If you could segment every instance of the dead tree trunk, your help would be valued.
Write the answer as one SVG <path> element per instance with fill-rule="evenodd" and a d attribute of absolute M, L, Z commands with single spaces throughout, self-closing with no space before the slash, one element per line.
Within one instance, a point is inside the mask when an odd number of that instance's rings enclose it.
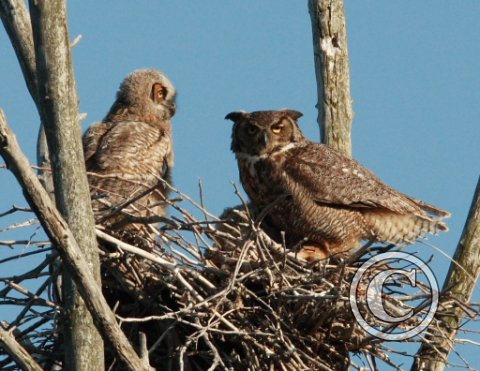
<path fill-rule="evenodd" d="M 430 334 L 420 348 L 416 356 L 416 360 L 411 370 L 423 370 L 442 371 L 446 367 L 449 353 L 453 349 L 455 337 L 465 315 L 465 311 L 454 303 L 468 303 L 475 287 L 480 271 L 480 179 L 479 179 L 466 223 L 442 290 L 441 299 L 444 303 L 453 299 L 454 304 L 437 313 L 437 317 L 443 326 L 429 328 Z"/>
<path fill-rule="evenodd" d="M 66 3 L 62 0 L 30 1 L 31 18 L 35 49 L 36 65 L 37 96 L 40 109 L 40 115 L 44 124 L 51 162 L 57 208 L 66 219 L 76 240 L 82 248 L 93 276 L 100 283 L 100 269 L 93 215 L 90 204 L 89 188 L 85 170 L 78 113 L 78 102 L 71 58 L 66 15 Z M 104 368 L 104 360 L 103 341 L 67 269 L 62 283 L 65 319 L 63 335 L 65 339 L 65 368 L 75 370 L 100 370 Z"/>
<path fill-rule="evenodd" d="M 317 97 L 318 121 L 322 142 L 351 156 L 352 151 L 351 136 L 351 127 L 353 115 L 350 88 L 350 79 L 346 27 L 343 0 L 309 0 L 308 4 L 312 27 L 313 43 L 316 76 L 317 80 Z"/>
<path fill-rule="evenodd" d="M 100 273 L 93 219 L 90 203 L 88 184 L 86 179 L 81 142 L 81 134 L 78 119 L 77 97 L 69 47 L 67 28 L 65 3 L 61 1 L 39 2 L 30 2 L 35 43 L 38 96 L 42 120 L 45 124 L 46 136 L 51 160 L 57 206 L 67 221 L 79 245 L 83 247 L 89 266 L 96 281 L 100 283 Z M 103 342 L 95 327 L 90 315 L 67 271 L 64 277 L 63 284 L 64 310 L 67 314 L 64 328 L 65 346 L 65 368 L 79 370 L 104 369 Z"/>

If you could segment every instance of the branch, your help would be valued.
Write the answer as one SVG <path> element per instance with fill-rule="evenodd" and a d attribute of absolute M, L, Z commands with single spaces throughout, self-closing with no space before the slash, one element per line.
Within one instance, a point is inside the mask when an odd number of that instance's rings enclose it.
<path fill-rule="evenodd" d="M 24 370 L 35 371 L 41 371 L 43 370 L 27 351 L 19 344 L 11 333 L 3 329 L 2 325 L 0 325 L 0 344 L 3 349 L 17 362 L 18 366 Z"/>
<path fill-rule="evenodd" d="M 30 16 L 23 0 L 2 0 L 0 3 L 0 16 L 16 54 L 25 79 L 27 87 L 38 108 L 35 59 L 33 39 L 31 28 Z"/>
<path fill-rule="evenodd" d="M 317 103 L 318 115 L 317 121 L 320 128 L 322 142 L 351 156 L 352 149 L 351 138 L 351 127 L 353 115 L 352 106 L 352 100 L 350 92 L 350 82 L 349 63 L 347 43 L 346 24 L 344 12 L 343 0 L 309 0 L 308 4 L 312 27 L 314 56 L 318 99 Z"/>
<path fill-rule="evenodd" d="M 452 299 L 458 303 L 468 303 L 475 288 L 480 269 L 480 179 L 479 178 L 467 220 L 442 290 L 442 295 L 447 301 Z M 439 371 L 444 370 L 457 333 L 462 324 L 465 312 L 461 306 L 452 305 L 444 311 L 437 313 L 436 317 L 440 323 L 440 327 L 431 327 L 428 342 L 424 342 L 418 351 L 412 370 L 430 370 Z"/>
<path fill-rule="evenodd" d="M 113 314 L 105 300 L 99 286 L 92 277 L 91 271 L 79 246 L 68 226 L 53 204 L 48 195 L 31 169 L 27 159 L 20 149 L 15 137 L 8 126 L 3 110 L 0 109 L 0 153 L 8 167 L 15 176 L 22 187 L 30 205 L 34 210 L 44 229 L 54 244 L 62 255 L 63 261 L 69 269 L 90 312 L 98 329 L 102 332 L 104 339 L 116 352 L 118 358 L 131 370 L 145 370 L 144 364 L 138 356 L 117 323 Z"/>
<path fill-rule="evenodd" d="M 38 98 L 35 55 L 30 16 L 23 0 L 6 0 L 0 2 L 0 16 L 14 49 L 26 83 L 29 92 L 33 99 L 38 111 L 40 112 L 40 102 Z M 42 123 L 39 129 L 37 144 L 37 164 L 42 168 L 46 167 L 50 168 L 50 162 L 44 128 Z M 54 196 L 53 181 L 49 171 L 39 170 L 42 183 L 53 198 Z"/>

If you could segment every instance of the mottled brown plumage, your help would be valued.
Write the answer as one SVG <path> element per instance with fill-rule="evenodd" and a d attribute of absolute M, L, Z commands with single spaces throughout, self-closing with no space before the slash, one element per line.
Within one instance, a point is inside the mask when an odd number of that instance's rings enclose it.
<path fill-rule="evenodd" d="M 291 110 L 280 111 L 232 112 L 225 117 L 234 122 L 231 147 L 238 161 L 241 182 L 253 205 L 260 209 L 268 208 L 268 221 L 284 233 L 291 246 L 301 242 L 307 260 L 322 258 L 359 247 L 363 239 L 396 244 L 412 243 L 427 233 L 433 233 L 448 229 L 441 219 L 450 216 L 448 212 L 401 193 L 388 186 L 369 170 L 340 152 L 325 145 L 308 141 L 300 131 L 297 122 L 302 113 Z"/>
<path fill-rule="evenodd" d="M 161 180 L 170 181 L 173 164 L 173 148 L 170 120 L 175 112 L 175 89 L 166 76 L 156 70 L 145 69 L 135 71 L 126 77 L 120 86 L 116 99 L 104 120 L 91 125 L 84 135 L 83 142 L 87 171 L 92 172 L 89 176 L 93 206 L 97 221 L 111 230 L 133 230 L 138 237 L 147 237 L 146 227 L 139 224 L 130 223 L 127 214 L 136 217 L 144 217 L 156 215 L 164 216 L 166 207 L 164 200 L 169 191 Z M 141 196 L 120 211 L 116 207 L 137 196 Z"/>

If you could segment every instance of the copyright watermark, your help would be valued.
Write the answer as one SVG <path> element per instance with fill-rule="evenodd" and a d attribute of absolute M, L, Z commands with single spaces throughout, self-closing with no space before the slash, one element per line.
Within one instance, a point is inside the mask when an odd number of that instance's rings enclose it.
<path fill-rule="evenodd" d="M 402 252 L 389 252 L 376 255 L 365 262 L 358 270 L 353 278 L 350 290 L 350 304 L 356 320 L 365 331 L 375 337 L 390 341 L 398 341 L 407 339 L 417 335 L 427 328 L 433 318 L 438 307 L 439 291 L 436 279 L 429 267 L 419 258 L 410 254 Z"/>

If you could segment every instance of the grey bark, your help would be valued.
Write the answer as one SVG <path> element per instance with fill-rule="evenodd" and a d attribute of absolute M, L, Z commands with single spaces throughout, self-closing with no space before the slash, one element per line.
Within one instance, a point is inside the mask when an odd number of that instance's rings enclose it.
<path fill-rule="evenodd" d="M 479 179 L 465 226 L 444 284 L 442 290 L 441 301 L 452 301 L 462 303 L 468 303 L 474 290 L 480 271 L 480 179 Z M 442 326 L 429 329 L 430 334 L 427 338 L 428 342 L 424 342 L 418 352 L 412 370 L 425 370 L 440 371 L 444 370 L 447 364 L 449 354 L 453 347 L 456 335 L 465 316 L 464 310 L 456 305 L 450 305 L 447 309 L 437 313 L 437 317 Z"/>
<path fill-rule="evenodd" d="M 38 173 L 39 178 L 42 184 L 49 194 L 51 198 L 55 201 L 55 192 L 52 174 L 51 171 L 51 164 L 46 136 L 43 123 L 39 128 L 37 139 L 37 166 L 39 166 Z"/>
<path fill-rule="evenodd" d="M 16 340 L 12 333 L 3 329 L 0 324 L 0 348 L 2 348 L 14 359 L 17 364 L 22 370 L 29 371 L 42 371 L 42 368 L 38 364 L 32 357 Z"/>
<path fill-rule="evenodd" d="M 77 96 L 69 43 L 65 0 L 55 0 L 43 1 L 29 1 L 35 50 L 37 93 L 37 104 L 45 131 L 51 162 L 57 208 L 66 220 L 77 242 L 82 248 L 92 274 L 96 282 L 100 282 L 100 266 L 94 230 L 95 226 L 90 201 L 89 189 L 84 162 L 79 121 Z M 68 270 L 64 273 L 62 289 L 64 314 L 65 368 L 71 370 L 102 370 L 104 366 L 103 341 L 95 326 L 92 318 L 77 290 Z"/>
<path fill-rule="evenodd" d="M 109 344 L 119 360 L 130 370 L 146 370 L 145 366 L 136 353 L 116 321 L 115 317 L 102 294 L 101 288 L 93 278 L 91 271 L 83 252 L 70 230 L 68 225 L 59 212 L 31 168 L 27 159 L 20 149 L 15 137 L 8 126 L 3 112 L 0 108 L 0 153 L 8 167 L 15 176 L 25 193 L 27 200 L 34 211 L 53 244 L 58 248 L 64 263 L 72 275 L 97 327 L 101 332 L 105 341 Z"/>
<path fill-rule="evenodd" d="M 312 27 L 313 45 L 318 98 L 317 102 L 318 116 L 317 120 L 320 128 L 322 142 L 351 156 L 352 151 L 351 136 L 351 128 L 353 116 L 352 101 L 350 90 L 350 79 L 346 24 L 344 11 L 343 0 L 309 0 L 308 4 Z"/>
<path fill-rule="evenodd" d="M 28 11 L 23 0 L 0 0 L 0 16 L 16 54 L 26 82 L 27 87 L 38 109 L 36 78 L 35 56 L 30 18 Z"/>

